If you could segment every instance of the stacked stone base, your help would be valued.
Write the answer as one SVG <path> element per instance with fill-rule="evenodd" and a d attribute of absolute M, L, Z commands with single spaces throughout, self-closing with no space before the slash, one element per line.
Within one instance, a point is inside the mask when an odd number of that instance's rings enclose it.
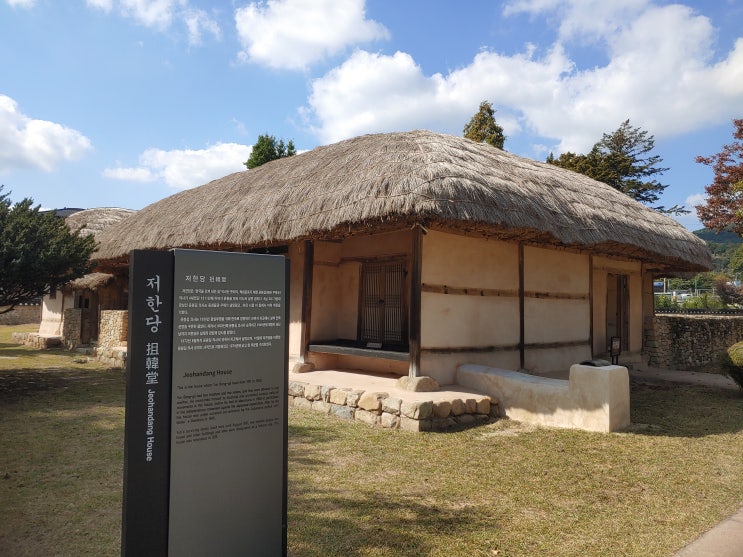
<path fill-rule="evenodd" d="M 344 419 L 361 421 L 373 426 L 417 432 L 424 431 L 442 431 L 453 428 L 470 426 L 486 422 L 500 416 L 498 402 L 485 395 L 473 395 L 462 398 L 443 401 L 404 401 L 387 393 L 317 385 L 296 381 L 290 381 L 288 392 L 290 406 L 318 411 Z"/>
<path fill-rule="evenodd" d="M 127 354 L 127 346 L 105 347 L 100 346 L 87 349 L 78 349 L 78 353 L 95 354 L 96 359 L 113 368 L 124 368 L 126 364 Z M 42 336 L 37 333 L 23 332 L 21 333 L 12 333 L 12 341 L 18 344 L 22 344 L 28 346 L 38 349 L 59 348 L 64 348 L 62 336 Z"/>
<path fill-rule="evenodd" d="M 127 352 L 127 347 L 104 347 L 98 346 L 95 351 L 96 359 L 104 364 L 113 368 L 123 368 L 126 366 Z"/>
<path fill-rule="evenodd" d="M 22 344 L 28 346 L 39 349 L 45 349 L 62 346 L 62 336 L 43 336 L 36 333 L 22 332 L 20 333 L 12 333 L 12 341 L 18 344 Z"/>

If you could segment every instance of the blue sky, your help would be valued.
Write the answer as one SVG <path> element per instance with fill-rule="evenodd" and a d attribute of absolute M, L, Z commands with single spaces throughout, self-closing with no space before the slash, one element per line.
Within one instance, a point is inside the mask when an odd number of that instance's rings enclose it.
<path fill-rule="evenodd" d="M 266 2 L 177 0 L 0 0 L 0 181 L 15 201 L 28 196 L 45 208 L 117 206 L 138 209 L 178 191 L 243 169 L 253 143 L 262 132 L 294 141 L 300 151 L 365 133 L 425 129 L 459 135 L 483 99 L 492 102 L 507 136 L 506 151 L 543 161 L 550 152 L 586 152 L 604 133 L 613 131 L 626 119 L 655 136 L 656 152 L 670 169 L 660 180 L 669 185 L 661 201 L 664 205 L 700 203 L 712 176 L 710 169 L 694 162 L 695 156 L 713 154 L 732 141 L 732 118 L 743 118 L 743 0 L 723 0 L 676 3 L 653 0 L 539 0 L 483 1 L 403 0 L 271 0 Z M 678 220 L 691 229 L 700 227 L 693 214 Z"/>

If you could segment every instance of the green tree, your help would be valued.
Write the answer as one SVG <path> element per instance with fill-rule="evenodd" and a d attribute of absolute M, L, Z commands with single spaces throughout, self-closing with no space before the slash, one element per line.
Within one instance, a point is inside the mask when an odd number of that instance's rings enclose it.
<path fill-rule="evenodd" d="M 743 276 L 743 244 L 738 244 L 737 248 L 732 254 L 729 260 L 727 267 L 729 271 L 735 275 L 739 276 Z"/>
<path fill-rule="evenodd" d="M 71 232 L 64 220 L 51 213 L 41 213 L 38 206 L 32 208 L 32 200 L 27 198 L 12 205 L 8 194 L 1 193 L 4 186 L 0 186 L 0 314 L 10 311 L 17 305 L 48 293 L 89 272 L 92 267 L 90 257 L 96 245 L 93 236 L 80 236 L 79 232 Z"/>
<path fill-rule="evenodd" d="M 715 276 L 714 286 L 715 292 L 725 306 L 735 305 L 739 305 L 743 303 L 743 290 L 741 287 L 735 286 L 730 278 L 722 273 Z"/>
<path fill-rule="evenodd" d="M 253 169 L 273 160 L 296 155 L 296 150 L 293 141 L 290 139 L 286 145 L 282 139 L 277 141 L 275 137 L 267 134 L 259 135 L 258 139 L 254 145 L 249 159 L 244 164 L 249 169 Z"/>
<path fill-rule="evenodd" d="M 602 139 L 595 144 L 588 154 L 564 153 L 557 159 L 550 153 L 547 159 L 548 163 L 575 171 L 607 184 L 640 202 L 650 205 L 656 203 L 662 193 L 668 186 L 660 183 L 656 178 L 669 169 L 661 167 L 662 157 L 651 153 L 654 148 L 654 137 L 644 130 L 632 127 L 628 118 L 623 122 L 615 132 L 603 134 Z M 652 207 L 662 213 L 677 214 L 689 212 L 678 205 L 667 209 L 663 206 Z"/>
<path fill-rule="evenodd" d="M 482 101 L 479 106 L 479 110 L 465 126 L 463 130 L 464 137 L 480 143 L 484 142 L 503 150 L 505 139 L 502 127 L 497 124 L 494 116 L 495 112 L 490 102 L 486 101 Z"/>

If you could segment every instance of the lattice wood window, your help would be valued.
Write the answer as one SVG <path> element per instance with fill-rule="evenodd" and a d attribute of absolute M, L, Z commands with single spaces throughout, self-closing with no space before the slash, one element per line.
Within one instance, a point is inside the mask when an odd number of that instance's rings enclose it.
<path fill-rule="evenodd" d="M 408 341 L 406 295 L 406 270 L 404 262 L 396 261 L 394 262 L 383 262 L 365 263 L 362 267 L 362 272 L 360 308 L 360 340 L 364 343 L 374 343 L 398 345 L 406 345 Z"/>

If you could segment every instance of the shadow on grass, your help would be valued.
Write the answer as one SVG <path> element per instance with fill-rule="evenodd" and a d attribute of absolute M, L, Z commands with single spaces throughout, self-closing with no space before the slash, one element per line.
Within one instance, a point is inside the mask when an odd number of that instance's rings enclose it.
<path fill-rule="evenodd" d="M 59 348 L 50 348 L 42 349 L 31 347 L 21 346 L 17 344 L 4 343 L 0 343 L 0 357 L 11 358 L 23 357 L 26 358 L 36 358 L 47 355 L 62 356 L 69 356 L 75 353 L 73 352 Z"/>
<path fill-rule="evenodd" d="M 440 545 L 442 532 L 455 538 L 482 529 L 496 530 L 496 526 L 482 517 L 490 514 L 476 507 L 444 508 L 427 505 L 424 500 L 411 497 L 402 497 L 398 492 L 389 495 L 360 488 L 353 492 L 343 492 L 295 480 L 290 486 L 289 520 L 293 534 L 290 545 L 292 557 L 370 555 L 428 555 Z M 305 512 L 292 512 L 292 507 L 301 509 Z"/>
<path fill-rule="evenodd" d="M 723 434 L 731 434 L 743 431 L 743 392 L 739 390 L 697 386 L 669 384 L 663 385 L 632 384 L 631 389 L 631 432 L 654 436 L 687 437 L 692 438 Z"/>
<path fill-rule="evenodd" d="M 289 557 L 318 557 L 368 555 L 429 555 L 441 545 L 442 534 L 452 538 L 471 537 L 473 532 L 486 532 L 485 537 L 495 537 L 499 526 L 492 521 L 493 509 L 485 509 L 459 500 L 443 501 L 437 496 L 429 496 L 419 488 L 401 494 L 399 485 L 394 483 L 385 491 L 384 482 L 372 485 L 354 481 L 352 472 L 348 485 L 330 484 L 318 480 L 313 471 L 336 466 L 328 454 L 338 455 L 336 450 L 329 451 L 325 444 L 338 442 L 335 432 L 321 426 L 291 424 L 289 430 L 289 460 L 291 469 L 289 488 Z"/>
<path fill-rule="evenodd" d="M 73 385 L 82 384 L 92 386 L 104 384 L 114 384 L 119 383 L 123 386 L 123 370 L 93 370 L 48 368 L 46 369 L 24 369 L 0 370 L 0 401 L 12 401 L 46 392 L 64 390 Z"/>

